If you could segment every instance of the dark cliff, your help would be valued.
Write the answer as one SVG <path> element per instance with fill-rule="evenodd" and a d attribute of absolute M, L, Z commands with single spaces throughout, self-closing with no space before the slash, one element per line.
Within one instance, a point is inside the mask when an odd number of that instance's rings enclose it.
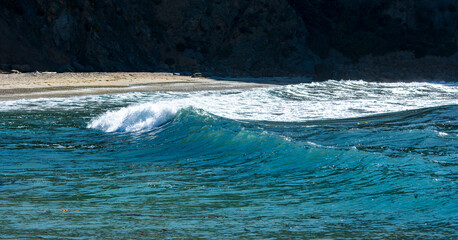
<path fill-rule="evenodd" d="M 372 1 L 354 0 L 260 0 L 253 1 L 197 0 L 141 0 L 137 1 L 115 0 L 62 0 L 56 1 L 34 0 L 1 0 L 0 5 L 0 68 L 4 70 L 39 71 L 164 71 L 201 72 L 242 75 L 302 75 L 313 74 L 324 77 L 362 77 L 380 73 L 368 71 L 381 65 L 390 68 L 384 61 L 393 61 L 393 55 L 399 60 L 394 67 L 401 65 L 403 71 L 412 71 L 432 61 L 439 65 L 445 75 L 455 74 L 458 28 L 458 2 L 451 0 L 428 1 L 424 0 L 376 0 Z M 368 59 L 378 65 L 368 64 Z M 421 76 L 422 72 L 417 70 L 416 75 Z"/>

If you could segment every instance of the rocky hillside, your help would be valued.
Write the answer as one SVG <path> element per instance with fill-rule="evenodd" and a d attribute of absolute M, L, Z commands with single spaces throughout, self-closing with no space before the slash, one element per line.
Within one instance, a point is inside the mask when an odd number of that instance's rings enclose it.
<path fill-rule="evenodd" d="M 458 0 L 438 0 L 434 1 L 422 0 L 314 0 L 307 1 L 301 0 L 288 0 L 302 18 L 310 33 L 308 46 L 316 53 L 322 57 L 328 56 L 330 49 L 335 49 L 354 60 L 366 55 L 382 55 L 390 52 L 401 51 L 413 51 L 418 58 L 428 55 L 441 56 L 451 56 L 457 51 L 458 37 Z"/>
<path fill-rule="evenodd" d="M 367 77 L 368 72 L 357 70 L 344 73 L 338 69 L 363 65 L 368 69 L 378 68 L 361 62 L 369 58 L 375 58 L 382 62 L 394 53 L 402 52 L 413 53 L 408 55 L 407 72 L 416 67 L 417 60 L 426 65 L 431 57 L 440 58 L 438 69 L 447 69 L 445 75 L 450 75 L 458 61 L 456 55 L 458 44 L 458 2 L 454 0 L 297 0 L 258 0 L 254 1 L 200 0 L 139 0 L 135 1 L 119 0 L 1 0 L 0 5 L 0 69 L 7 71 L 14 69 L 21 71 L 158 71 L 197 72 L 226 75 L 311 75 L 337 78 L 342 74 L 351 78 Z M 423 74 L 417 71 L 412 77 Z"/>

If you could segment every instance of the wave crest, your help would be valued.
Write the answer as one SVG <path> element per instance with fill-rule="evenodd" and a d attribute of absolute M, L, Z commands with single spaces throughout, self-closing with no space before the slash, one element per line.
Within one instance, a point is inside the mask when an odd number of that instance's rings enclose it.
<path fill-rule="evenodd" d="M 147 103 L 145 104 L 135 105 L 122 108 L 116 111 L 107 112 L 93 120 L 87 125 L 87 128 L 97 129 L 106 132 L 132 132 L 146 130 L 160 126 L 174 118 L 181 107 L 165 103 Z"/>

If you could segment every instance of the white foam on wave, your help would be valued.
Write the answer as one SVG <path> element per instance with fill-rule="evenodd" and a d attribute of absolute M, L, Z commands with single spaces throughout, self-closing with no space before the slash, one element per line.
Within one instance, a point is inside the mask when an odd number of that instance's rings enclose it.
<path fill-rule="evenodd" d="M 163 103 L 156 104 L 152 103 L 148 103 L 144 104 L 136 105 L 125 107 L 115 111 L 110 111 L 92 120 L 87 126 L 89 128 L 101 130 L 107 132 L 132 132 L 155 128 L 171 120 L 176 115 L 180 108 L 179 106 Z"/>
<path fill-rule="evenodd" d="M 448 133 L 442 132 L 437 132 L 438 136 L 443 137 L 448 136 Z"/>
<path fill-rule="evenodd" d="M 458 104 L 458 85 L 439 84 L 422 82 L 404 83 L 379 83 L 360 81 L 331 81 L 304 83 L 272 88 L 262 88 L 246 90 L 233 90 L 190 92 L 142 92 L 66 98 L 22 100 L 2 102 L 0 106 L 0 111 L 23 110 L 41 111 L 45 110 L 60 111 L 78 110 L 83 112 L 104 109 L 119 109 L 115 111 L 107 112 L 91 120 L 88 127 L 108 132 L 124 132 L 137 131 L 157 127 L 173 118 L 179 109 L 191 106 L 222 117 L 240 120 L 278 121 L 293 122 L 326 119 L 338 119 L 360 117 L 376 114 L 409 110 L 453 104 Z"/>
<path fill-rule="evenodd" d="M 247 91 L 226 91 L 203 95 L 194 94 L 192 98 L 193 106 L 222 117 L 244 120 L 279 121 L 292 122 L 326 119 L 338 119 L 360 117 L 376 114 L 401 111 L 452 104 L 458 104 L 458 86 L 447 86 L 439 84 L 423 83 L 377 83 L 361 81 L 331 81 L 322 82 L 304 83 L 266 89 L 254 89 Z"/>

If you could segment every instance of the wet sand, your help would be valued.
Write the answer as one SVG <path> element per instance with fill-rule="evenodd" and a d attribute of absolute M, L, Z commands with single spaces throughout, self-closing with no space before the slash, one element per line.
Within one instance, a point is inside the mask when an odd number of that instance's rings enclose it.
<path fill-rule="evenodd" d="M 260 87 L 268 87 L 308 81 L 310 80 L 303 78 L 257 78 L 223 79 L 219 78 L 182 76 L 170 73 L 128 72 L 107 73 L 103 72 L 79 73 L 34 72 L 36 73 L 0 74 L 0 100 L 11 100 L 48 97 L 66 97 L 82 95 L 107 94 L 112 93 L 138 92 L 161 91 L 192 91 L 253 88 Z"/>

